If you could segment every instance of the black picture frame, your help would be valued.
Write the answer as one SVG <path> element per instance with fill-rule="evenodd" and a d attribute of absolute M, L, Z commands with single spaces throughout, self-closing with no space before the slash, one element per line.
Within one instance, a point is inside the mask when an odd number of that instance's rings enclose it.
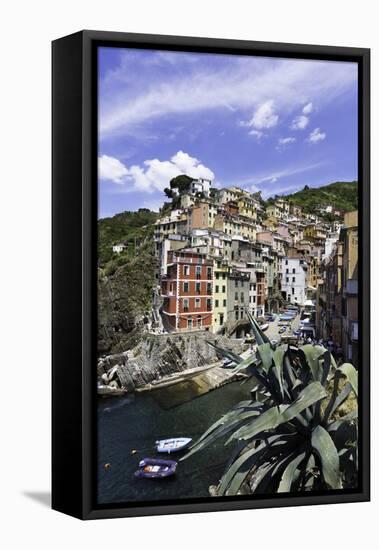
<path fill-rule="evenodd" d="M 368 501 L 370 497 L 370 50 L 359 48 L 258 42 L 250 41 L 106 32 L 86 30 L 54 41 L 52 45 L 52 116 L 53 242 L 52 339 L 52 508 L 81 519 L 89 519 L 289 506 Z M 359 84 L 358 104 L 359 114 L 359 235 L 360 392 L 359 409 L 361 481 L 359 490 L 326 492 L 321 494 L 267 495 L 257 497 L 215 498 L 164 502 L 98 506 L 96 502 L 96 335 L 96 294 L 97 169 L 97 91 L 96 48 L 106 45 L 171 50 L 274 56 L 294 58 L 353 61 L 358 62 Z"/>

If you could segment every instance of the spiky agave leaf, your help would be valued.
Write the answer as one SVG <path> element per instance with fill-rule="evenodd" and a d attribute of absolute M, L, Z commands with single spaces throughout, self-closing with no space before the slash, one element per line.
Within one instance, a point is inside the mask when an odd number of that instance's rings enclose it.
<path fill-rule="evenodd" d="M 338 369 L 337 370 L 334 377 L 334 381 L 332 394 L 323 416 L 323 425 L 327 424 L 329 419 L 333 414 L 339 407 L 348 397 L 353 388 L 348 381 L 341 391 L 339 389 L 339 382 L 342 375 Z"/>
<path fill-rule="evenodd" d="M 268 430 L 272 430 L 284 423 L 289 422 L 300 414 L 304 410 L 314 403 L 323 398 L 327 395 L 326 391 L 319 382 L 313 382 L 302 391 L 294 402 L 290 405 L 280 405 L 277 407 L 273 407 L 264 412 L 256 419 L 255 419 L 246 426 L 243 426 L 231 435 L 226 444 L 230 443 L 234 439 L 240 439 L 248 440 L 256 437 L 262 432 Z"/>
<path fill-rule="evenodd" d="M 312 445 L 316 452 L 321 462 L 321 473 L 326 483 L 333 489 L 341 489 L 341 476 L 339 466 L 339 459 L 338 452 L 332 439 L 327 431 L 320 425 L 313 430 L 311 440 Z"/>
<path fill-rule="evenodd" d="M 190 447 L 189 452 L 180 459 L 181 461 L 185 460 L 195 453 L 213 443 L 215 440 L 225 436 L 233 430 L 238 428 L 247 421 L 251 420 L 251 418 L 259 416 L 260 412 L 261 404 L 254 406 L 254 404 L 247 408 L 234 410 L 223 417 L 215 423 Z"/>
<path fill-rule="evenodd" d="M 241 363 L 244 360 L 239 355 L 234 353 L 233 351 L 226 348 L 223 348 L 219 346 L 213 342 L 207 340 L 207 344 L 214 348 L 217 353 L 218 354 L 227 359 L 228 359 L 237 364 Z"/>
<path fill-rule="evenodd" d="M 245 311 L 246 315 L 250 321 L 251 327 L 253 331 L 256 342 L 258 346 L 267 343 L 271 345 L 271 343 L 269 339 L 266 334 L 262 331 L 258 323 L 254 317 L 248 309 L 246 307 Z"/>
<path fill-rule="evenodd" d="M 258 446 L 247 450 L 240 455 L 231 465 L 227 470 L 221 479 L 218 488 L 218 494 L 221 496 L 225 494 L 228 489 L 228 494 L 236 494 L 246 477 L 253 464 L 253 459 L 257 457 L 267 450 L 268 445 L 281 438 L 281 435 L 271 436 L 267 441 L 261 442 Z M 233 487 L 229 487 L 233 482 Z"/>
<path fill-rule="evenodd" d="M 247 480 L 252 491 L 289 491 L 322 489 L 326 487 L 339 488 L 346 479 L 348 483 L 354 478 L 354 469 L 357 463 L 356 432 L 343 429 L 350 425 L 356 412 L 334 422 L 329 419 L 349 395 L 352 388 L 357 392 L 357 377 L 355 369 L 349 365 L 337 369 L 333 356 L 322 346 L 307 345 L 298 350 L 285 346 L 271 347 L 267 338 L 250 314 L 252 327 L 258 345 L 257 356 L 252 355 L 237 364 L 232 373 L 236 372 L 243 368 L 255 377 L 258 383 L 255 389 L 260 402 L 255 408 L 252 402 L 246 401 L 239 404 L 227 415 L 211 426 L 191 448 L 184 459 L 213 442 L 218 438 L 230 435 L 225 444 L 236 442 L 225 472 L 219 484 L 219 494 L 236 494 Z M 326 390 L 327 382 L 334 378 L 333 389 L 322 419 L 320 404 L 327 396 Z M 346 385 L 341 389 L 339 382 L 342 376 L 346 378 Z M 278 441 L 268 446 L 269 439 L 278 435 Z M 346 470 L 346 474 L 340 473 L 340 463 Z"/>
<path fill-rule="evenodd" d="M 270 368 L 272 364 L 273 358 L 273 351 L 270 344 L 268 343 L 263 343 L 257 347 L 257 352 L 261 362 L 263 370 L 267 373 Z"/>
<path fill-rule="evenodd" d="M 327 350 L 322 346 L 310 344 L 306 344 L 299 348 L 300 358 L 303 354 L 304 357 L 302 363 L 305 368 L 309 368 L 314 381 L 321 381 L 322 375 L 322 367 L 319 362 L 319 358 L 324 355 Z"/>
<path fill-rule="evenodd" d="M 356 396 L 358 396 L 358 373 L 354 366 L 352 364 L 348 363 L 344 363 L 338 368 L 339 372 L 343 374 L 346 378 L 351 386 Z"/>
<path fill-rule="evenodd" d="M 300 464 L 306 457 L 306 453 L 307 452 L 303 451 L 292 459 L 290 463 L 286 467 L 282 475 L 277 491 L 278 493 L 285 492 L 290 492 L 292 484 L 294 480 L 296 470 Z"/>

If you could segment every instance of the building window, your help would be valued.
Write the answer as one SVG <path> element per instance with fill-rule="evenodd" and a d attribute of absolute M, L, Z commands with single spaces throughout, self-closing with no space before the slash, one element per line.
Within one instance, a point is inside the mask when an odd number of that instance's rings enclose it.
<path fill-rule="evenodd" d="M 222 287 L 222 293 L 225 293 L 226 292 L 226 288 L 224 284 Z"/>
<path fill-rule="evenodd" d="M 235 301 L 238 301 L 238 292 L 235 292 Z"/>
<path fill-rule="evenodd" d="M 201 266 L 196 266 L 196 278 L 199 279 L 201 278 Z"/>
<path fill-rule="evenodd" d="M 297 280 L 296 279 L 295 277 L 292 277 L 292 281 L 293 283 Z"/>
<path fill-rule="evenodd" d="M 237 308 L 235 311 L 235 320 L 238 321 L 239 317 L 239 312 Z"/>
<path fill-rule="evenodd" d="M 244 293 L 241 292 L 240 298 L 242 303 L 244 302 Z"/>
<path fill-rule="evenodd" d="M 223 302 L 223 307 L 226 307 L 226 299 L 224 299 Z"/>
<path fill-rule="evenodd" d="M 201 291 L 201 283 L 195 283 L 195 289 L 196 293 L 200 293 Z"/>
<path fill-rule="evenodd" d="M 219 324 L 222 325 L 223 325 L 224 321 L 224 316 L 223 314 L 219 314 Z"/>
<path fill-rule="evenodd" d="M 184 299 L 183 302 L 183 308 L 184 312 L 188 312 L 189 310 L 189 301 L 188 299 Z"/>
<path fill-rule="evenodd" d="M 289 269 L 287 267 L 286 271 L 287 275 L 289 273 Z"/>
<path fill-rule="evenodd" d="M 296 272 L 295 268 L 293 268 L 292 271 L 293 274 L 297 273 Z"/>
<path fill-rule="evenodd" d="M 193 325 L 193 323 L 192 319 L 188 319 L 187 323 L 188 329 L 192 329 Z"/>
<path fill-rule="evenodd" d="M 211 283 L 207 283 L 207 293 L 208 295 L 212 293 L 212 287 Z"/>
<path fill-rule="evenodd" d="M 207 299 L 207 311 L 211 311 L 212 310 L 212 306 L 211 299 Z"/>
<path fill-rule="evenodd" d="M 201 328 L 202 324 L 202 320 L 201 316 L 198 316 L 197 319 L 197 324 L 198 328 Z"/>
<path fill-rule="evenodd" d="M 184 274 L 185 276 L 189 276 L 190 272 L 190 266 L 188 265 L 184 265 Z"/>
<path fill-rule="evenodd" d="M 200 298 L 195 298 L 195 308 L 199 309 L 200 308 L 201 302 Z"/>
<path fill-rule="evenodd" d="M 184 282 L 183 285 L 183 292 L 189 292 L 189 284 L 188 282 Z"/>
<path fill-rule="evenodd" d="M 216 272 L 216 279 L 219 279 L 219 274 L 220 276 L 219 272 Z"/>
<path fill-rule="evenodd" d="M 210 279 L 212 278 L 212 269 L 211 267 L 207 267 L 207 278 Z"/>
<path fill-rule="evenodd" d="M 215 302 L 215 307 L 219 307 L 219 300 L 216 299 Z"/>
<path fill-rule="evenodd" d="M 295 291 L 294 287 L 292 287 L 291 291 L 292 289 L 292 295 L 294 295 Z"/>
<path fill-rule="evenodd" d="M 238 287 L 238 280 L 235 280 L 235 287 Z"/>
<path fill-rule="evenodd" d="M 217 284 L 215 287 L 215 293 L 218 293 L 219 291 L 219 287 Z"/>
<path fill-rule="evenodd" d="M 286 281 L 288 284 L 289 280 L 289 277 L 286 277 Z"/>

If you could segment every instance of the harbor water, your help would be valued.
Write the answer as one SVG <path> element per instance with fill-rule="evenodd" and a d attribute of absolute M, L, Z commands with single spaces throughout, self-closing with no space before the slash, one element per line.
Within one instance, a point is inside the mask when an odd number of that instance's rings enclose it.
<path fill-rule="evenodd" d="M 175 476 L 161 480 L 137 479 L 133 476 L 140 460 L 145 457 L 158 457 L 178 460 L 186 451 L 169 455 L 157 453 L 153 445 L 157 439 L 182 436 L 196 439 L 214 422 L 239 402 L 250 397 L 250 390 L 254 384 L 252 379 L 230 383 L 198 397 L 193 396 L 190 384 L 178 384 L 172 387 L 120 398 L 100 399 L 98 405 L 98 504 L 107 504 L 127 503 L 187 498 L 209 497 L 209 485 L 216 485 L 223 473 L 233 446 L 224 447 L 224 440 L 217 441 L 210 446 L 179 463 Z"/>

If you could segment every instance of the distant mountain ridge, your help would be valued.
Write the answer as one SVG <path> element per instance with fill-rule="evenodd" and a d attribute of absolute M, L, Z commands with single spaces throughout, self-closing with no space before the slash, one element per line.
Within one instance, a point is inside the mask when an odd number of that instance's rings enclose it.
<path fill-rule="evenodd" d="M 321 187 L 313 188 L 306 186 L 300 191 L 290 194 L 280 196 L 303 208 L 307 212 L 313 212 L 323 206 L 331 205 L 335 208 L 345 211 L 352 211 L 358 209 L 358 184 L 356 180 L 349 182 L 335 182 Z M 271 199 L 270 202 L 274 201 L 276 199 Z"/>

